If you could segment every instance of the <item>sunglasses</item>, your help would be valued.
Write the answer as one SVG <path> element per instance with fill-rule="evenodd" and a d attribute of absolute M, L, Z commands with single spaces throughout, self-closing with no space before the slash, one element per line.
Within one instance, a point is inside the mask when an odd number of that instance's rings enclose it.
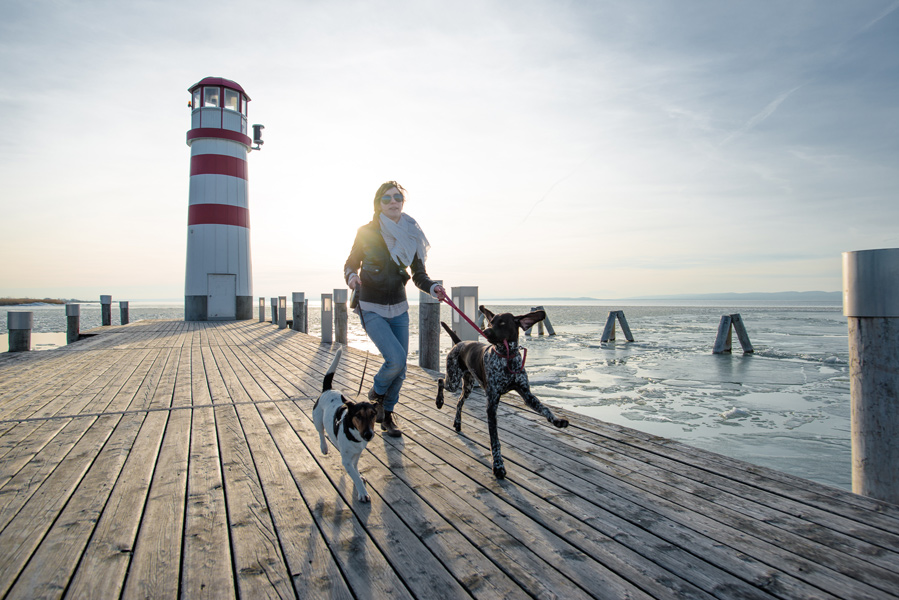
<path fill-rule="evenodd" d="M 379 199 L 382 205 L 389 205 L 393 201 L 395 201 L 402 204 L 404 201 L 404 196 L 401 194 L 395 194 L 391 195 L 385 195 Z"/>

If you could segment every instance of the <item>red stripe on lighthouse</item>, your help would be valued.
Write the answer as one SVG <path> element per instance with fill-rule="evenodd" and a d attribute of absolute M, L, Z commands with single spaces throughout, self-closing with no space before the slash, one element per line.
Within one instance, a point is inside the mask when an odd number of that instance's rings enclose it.
<path fill-rule="evenodd" d="M 249 228 L 249 213 L 248 209 L 236 206 L 219 204 L 195 204 L 189 206 L 188 225 L 215 224 L 230 225 Z"/>
<path fill-rule="evenodd" d="M 236 177 L 248 180 L 247 162 L 241 159 L 224 155 L 212 154 L 191 155 L 191 161 L 190 176 L 206 174 L 223 175 Z"/>

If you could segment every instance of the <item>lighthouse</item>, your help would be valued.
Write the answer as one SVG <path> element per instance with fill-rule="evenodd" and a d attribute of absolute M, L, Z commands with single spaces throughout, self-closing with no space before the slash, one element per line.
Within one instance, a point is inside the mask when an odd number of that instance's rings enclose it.
<path fill-rule="evenodd" d="M 249 151 L 261 147 L 261 125 L 253 125 L 254 139 L 249 138 L 247 121 L 249 97 L 240 85 L 233 81 L 217 77 L 207 77 L 190 87 L 191 128 L 187 133 L 187 143 L 190 148 L 190 173 L 185 291 L 185 321 L 252 319 L 252 268 L 251 264 L 247 158 Z"/>

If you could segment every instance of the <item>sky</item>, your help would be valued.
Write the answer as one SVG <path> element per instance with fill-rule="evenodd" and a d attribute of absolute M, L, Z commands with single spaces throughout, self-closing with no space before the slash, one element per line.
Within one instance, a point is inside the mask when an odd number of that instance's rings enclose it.
<path fill-rule="evenodd" d="M 478 285 L 480 298 L 626 298 L 677 294 L 841 290 L 841 252 L 899 246 L 899 1 L 553 0 L 336 0 L 234 1 L 0 0 L 0 295 L 90 299 L 109 293 L 116 300 L 183 299 L 190 153 L 184 137 L 190 127 L 189 86 L 208 76 L 231 78 L 250 95 L 249 121 L 264 124 L 264 148 L 248 155 L 253 295 L 267 298 L 302 290 L 311 298 L 344 286 L 343 267 L 358 227 L 370 220 L 373 195 L 382 181 L 397 180 L 409 191 L 405 210 L 418 221 L 431 241 L 427 272 L 448 287 Z"/>

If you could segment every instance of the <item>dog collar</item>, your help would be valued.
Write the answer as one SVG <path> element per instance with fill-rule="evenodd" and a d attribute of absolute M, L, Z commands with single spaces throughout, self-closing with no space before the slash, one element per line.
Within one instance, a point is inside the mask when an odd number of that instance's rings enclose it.
<path fill-rule="evenodd" d="M 348 422 L 345 422 L 345 418 L 348 413 L 347 406 L 344 404 L 339 407 L 335 413 L 334 424 L 334 434 L 336 439 L 339 434 L 339 430 L 342 425 L 345 435 L 349 441 L 356 442 L 360 441 L 353 436 Z"/>
<path fill-rule="evenodd" d="M 511 374 L 517 374 L 523 372 L 527 354 L 527 349 L 519 346 L 517 342 L 510 343 L 504 340 L 502 347 L 498 344 L 494 345 L 494 350 L 498 356 L 506 359 L 506 370 Z M 519 355 L 519 350 L 523 352 L 522 357 L 520 368 L 514 369 L 512 365 L 513 360 Z M 505 354 L 501 353 L 505 349 Z"/>

